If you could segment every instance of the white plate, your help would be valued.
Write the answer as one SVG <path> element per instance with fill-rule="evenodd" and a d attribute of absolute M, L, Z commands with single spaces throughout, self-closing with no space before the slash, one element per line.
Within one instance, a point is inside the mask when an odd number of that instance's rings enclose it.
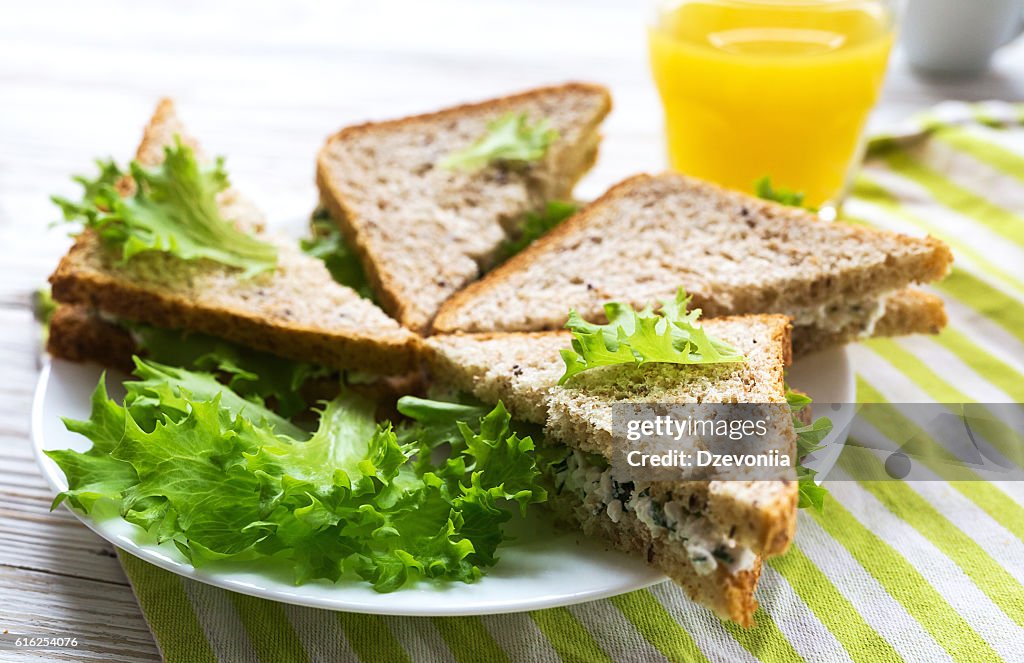
<path fill-rule="evenodd" d="M 282 602 L 341 611 L 408 616 L 451 616 L 504 613 L 564 606 L 620 594 L 664 581 L 664 576 L 634 557 L 605 549 L 597 543 L 551 529 L 541 518 L 513 519 L 508 528 L 515 539 L 499 548 L 500 562 L 475 584 L 452 583 L 440 584 L 425 583 L 388 594 L 379 594 L 364 583 L 315 581 L 296 587 L 288 577 L 271 577 L 264 571 L 224 564 L 193 568 L 171 544 L 158 545 L 146 541 L 141 529 L 117 518 L 97 522 L 74 511 L 81 521 L 110 543 L 144 560 L 182 576 L 241 593 Z M 42 371 L 34 398 L 32 429 L 36 457 L 47 480 L 56 493 L 68 488 L 63 473 L 42 451 L 69 448 L 84 452 L 91 445 L 86 438 L 66 431 L 60 418 L 88 419 L 89 397 L 99 378 L 99 368 L 54 360 Z M 823 402 L 850 402 L 853 392 L 853 378 L 845 352 L 838 349 L 803 360 L 791 372 L 791 383 Z M 118 398 L 119 375 L 110 374 L 108 382 L 112 397 Z"/>

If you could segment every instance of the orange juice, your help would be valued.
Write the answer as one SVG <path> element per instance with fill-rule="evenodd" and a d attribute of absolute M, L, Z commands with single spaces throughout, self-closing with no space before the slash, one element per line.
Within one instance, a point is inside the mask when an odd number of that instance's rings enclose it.
<path fill-rule="evenodd" d="M 648 35 L 653 74 L 664 105 L 669 155 L 673 169 L 749 193 L 759 178 L 770 176 L 774 186 L 805 192 L 805 204 L 818 206 L 839 200 L 868 114 L 877 100 L 893 39 L 893 23 L 888 4 L 877 0 L 683 0 L 664 4 Z"/>

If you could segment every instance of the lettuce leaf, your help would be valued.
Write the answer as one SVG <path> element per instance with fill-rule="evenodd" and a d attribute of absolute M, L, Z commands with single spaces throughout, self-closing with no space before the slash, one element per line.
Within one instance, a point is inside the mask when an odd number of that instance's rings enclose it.
<path fill-rule="evenodd" d="M 317 210 L 310 221 L 311 237 L 300 241 L 300 246 L 305 253 L 322 260 L 335 281 L 352 289 L 365 298 L 375 300 L 372 291 L 359 259 L 345 241 L 341 232 L 325 211 Z"/>
<path fill-rule="evenodd" d="M 787 402 L 793 415 L 793 423 L 797 438 L 797 461 L 796 472 L 798 480 L 798 508 L 813 508 L 820 512 L 822 511 L 827 490 L 816 481 L 816 471 L 802 464 L 808 455 L 821 448 L 820 442 L 831 432 L 833 425 L 829 418 L 821 417 L 806 425 L 797 415 L 812 403 L 812 399 L 805 394 L 794 391 L 787 386 L 786 391 Z"/>
<path fill-rule="evenodd" d="M 477 421 L 488 413 L 489 407 L 473 402 L 460 402 L 431 400 L 407 395 L 400 398 L 396 405 L 398 412 L 407 418 L 395 431 L 401 441 L 415 445 L 416 449 L 415 469 L 421 474 L 431 468 L 437 450 L 446 446 L 451 450 L 460 449 L 464 440 L 458 423 Z"/>
<path fill-rule="evenodd" d="M 819 512 L 823 512 L 825 496 L 829 492 L 820 484 L 815 479 L 817 472 L 802 465 L 798 465 L 796 469 L 798 480 L 798 508 L 812 508 Z"/>
<path fill-rule="evenodd" d="M 81 223 L 85 228 L 95 229 L 106 242 L 120 246 L 123 261 L 127 262 L 137 254 L 150 251 L 164 252 L 185 260 L 206 259 L 240 269 L 246 278 L 276 268 L 277 252 L 272 245 L 240 230 L 222 216 L 217 204 L 217 196 L 229 186 L 222 158 L 218 158 L 213 166 L 200 166 L 192 150 L 176 138 L 175 145 L 165 147 L 165 160 L 156 167 L 148 168 L 133 160 L 125 172 L 112 161 L 98 161 L 100 172 L 94 179 L 75 177 L 84 191 L 80 202 L 54 196 L 52 200 L 62 209 L 65 221 Z"/>
<path fill-rule="evenodd" d="M 186 414 L 193 399 L 208 401 L 217 397 L 221 398 L 221 408 L 233 416 L 243 415 L 248 419 L 279 434 L 284 434 L 299 439 L 307 439 L 308 433 L 258 402 L 244 398 L 232 390 L 228 389 L 211 373 L 188 370 L 134 357 L 135 368 L 133 372 L 138 379 L 126 382 L 124 386 L 127 392 L 126 403 L 132 407 L 135 419 L 140 423 L 148 422 L 155 423 L 172 412 L 181 415 Z"/>
<path fill-rule="evenodd" d="M 562 385 L 577 374 L 596 367 L 621 364 L 669 363 L 680 364 L 704 364 L 741 362 L 745 360 L 739 352 L 724 342 L 707 334 L 699 322 L 701 310 L 686 311 L 691 300 L 681 288 L 674 299 L 662 301 L 660 309 L 656 311 L 650 307 L 638 312 L 626 304 L 614 302 L 603 306 L 609 323 L 601 325 L 584 321 L 575 310 L 571 310 L 566 327 L 573 333 L 572 348 L 560 352 L 567 369 L 558 382 Z"/>
<path fill-rule="evenodd" d="M 500 248 L 501 259 L 506 259 L 522 251 L 534 241 L 548 232 L 576 213 L 578 206 L 572 202 L 549 201 L 542 212 L 530 212 L 525 215 L 518 238 L 511 240 L 506 240 Z"/>
<path fill-rule="evenodd" d="M 57 306 L 56 302 L 53 300 L 51 290 L 49 286 L 43 286 L 32 293 L 32 305 L 35 318 L 41 325 L 48 326 Z"/>
<path fill-rule="evenodd" d="M 496 551 L 503 538 L 503 524 L 512 517 L 505 504 L 525 506 L 548 498 L 539 481 L 532 440 L 511 432 L 509 416 L 501 404 L 481 417 L 479 409 L 452 411 L 445 418 L 458 417 L 459 436 L 447 458 L 417 466 L 412 461 L 420 442 L 401 440 L 389 422 L 374 421 L 375 404 L 346 391 L 324 406 L 316 432 L 295 437 L 268 412 L 221 385 L 213 394 L 212 376 L 138 362 L 139 383 L 127 383 L 130 392 L 121 406 L 109 399 L 102 378 L 93 395 L 91 415 L 87 421 L 65 421 L 68 428 L 89 438 L 94 445 L 86 452 L 48 451 L 65 473 L 70 487 L 56 499 L 100 518 L 113 505 L 123 518 L 145 529 L 159 541 L 171 541 L 196 567 L 214 561 L 255 561 L 292 570 L 297 584 L 318 578 L 337 582 L 351 573 L 385 593 L 423 578 L 472 582 L 497 561 Z"/>
<path fill-rule="evenodd" d="M 57 304 L 52 297 L 51 288 L 47 285 L 38 289 L 33 292 L 31 301 L 34 317 L 41 327 L 42 331 L 42 338 L 44 345 L 49 335 L 50 324 L 52 317 L 57 308 Z"/>
<path fill-rule="evenodd" d="M 486 133 L 474 143 L 463 150 L 455 152 L 440 160 L 439 167 L 451 170 L 476 171 L 495 163 L 522 164 L 539 160 L 544 156 L 551 143 L 558 138 L 558 132 L 550 127 L 548 120 L 543 119 L 531 124 L 527 114 L 523 113 L 509 113 L 488 124 Z"/>
<path fill-rule="evenodd" d="M 812 399 L 804 393 L 795 391 L 787 387 L 786 392 L 786 396 L 787 402 L 793 414 L 796 414 L 800 412 L 812 403 Z"/>
<path fill-rule="evenodd" d="M 310 379 L 326 377 L 334 373 L 330 369 L 302 362 L 294 361 L 234 344 L 228 341 L 198 333 L 187 333 L 135 324 L 131 324 L 140 348 L 152 362 L 213 373 L 220 377 L 232 391 L 260 405 L 265 405 L 268 399 L 273 399 L 275 411 L 287 419 L 308 409 L 310 404 L 302 397 L 301 389 Z"/>
<path fill-rule="evenodd" d="M 59 465 L 67 477 L 69 488 L 54 499 L 53 509 L 66 499 L 72 507 L 90 513 L 95 504 L 102 500 L 120 501 L 121 493 L 138 482 L 138 475 L 130 464 L 115 459 L 110 454 L 119 442 L 125 429 L 127 412 L 107 397 L 104 373 L 91 397 L 91 416 L 87 421 L 63 420 L 68 431 L 83 435 L 92 441 L 93 447 L 85 454 L 67 450 L 46 451 L 47 455 Z"/>
<path fill-rule="evenodd" d="M 787 206 L 802 207 L 805 196 L 803 192 L 773 186 L 770 177 L 765 176 L 755 181 L 755 194 L 760 198 L 782 204 Z"/>
<path fill-rule="evenodd" d="M 399 402 L 399 410 L 413 422 L 403 433 L 416 438 L 417 454 L 416 472 L 422 476 L 437 476 L 452 493 L 460 492 L 464 531 L 474 531 L 474 559 L 481 565 L 489 566 L 497 561 L 495 551 L 501 541 L 500 525 L 509 520 L 512 515 L 498 506 L 506 502 L 517 502 L 523 513 L 529 504 L 546 502 L 548 493 L 540 486 L 541 468 L 541 455 L 530 436 L 521 436 L 514 428 L 512 419 L 501 403 L 485 414 L 486 408 L 479 405 L 404 397 Z M 435 450 L 446 447 L 449 451 L 448 459 L 432 466 L 430 458 L 437 455 Z M 479 421 L 476 427 L 468 426 L 469 421 Z"/>

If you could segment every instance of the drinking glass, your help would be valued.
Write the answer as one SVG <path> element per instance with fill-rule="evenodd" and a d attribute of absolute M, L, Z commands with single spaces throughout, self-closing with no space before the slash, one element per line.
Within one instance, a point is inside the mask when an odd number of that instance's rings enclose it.
<path fill-rule="evenodd" d="M 833 215 L 844 194 L 852 170 L 860 160 L 865 122 L 879 95 L 894 38 L 895 22 L 893 3 L 881 0 L 676 0 L 659 2 L 648 34 L 651 68 L 664 108 L 667 145 L 671 167 L 681 172 L 750 193 L 766 177 L 774 187 L 802 193 L 804 205 L 822 209 L 825 216 Z"/>

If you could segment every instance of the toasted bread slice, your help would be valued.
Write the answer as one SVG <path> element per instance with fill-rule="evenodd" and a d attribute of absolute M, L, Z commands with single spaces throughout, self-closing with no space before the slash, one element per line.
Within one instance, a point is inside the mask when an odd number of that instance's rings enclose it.
<path fill-rule="evenodd" d="M 784 369 L 790 358 L 789 323 L 784 316 L 760 315 L 705 320 L 707 332 L 738 348 L 748 360 L 744 363 L 686 366 L 659 364 L 607 368 L 580 374 L 565 386 L 556 386 L 564 367 L 557 351 L 570 346 L 570 334 L 563 332 L 460 334 L 429 337 L 425 342 L 425 357 L 434 379 L 454 389 L 471 393 L 487 402 L 502 401 L 515 417 L 545 425 L 546 437 L 579 451 L 610 458 L 615 439 L 612 433 L 612 403 L 620 402 L 677 403 L 718 402 L 785 403 Z M 686 482 L 653 482 L 649 487 L 650 498 L 662 505 L 672 501 L 685 503 L 691 512 L 703 514 L 706 526 L 759 556 L 779 555 L 787 549 L 796 528 L 797 485 L 791 481 L 694 481 Z M 644 555 L 689 591 L 692 597 L 738 623 L 748 623 L 756 604 L 752 595 L 760 562 L 732 571 L 720 564 L 710 572 L 698 572 L 685 552 L 642 523 L 634 511 L 623 510 L 616 524 L 607 513 L 586 508 L 567 490 L 555 503 L 562 517 L 579 525 L 589 535 L 603 537 L 617 548 Z M 783 433 L 793 442 L 791 428 Z"/>
<path fill-rule="evenodd" d="M 601 319 L 604 301 L 622 301 L 640 307 L 671 296 L 683 286 L 708 317 L 753 313 L 780 313 L 794 318 L 796 351 L 818 331 L 840 330 L 857 322 L 868 328 L 872 312 L 878 312 L 884 297 L 912 283 L 941 279 L 948 271 L 953 258 L 947 246 L 934 238 L 914 238 L 890 232 L 826 222 L 803 210 L 779 205 L 676 174 L 668 173 L 657 176 L 639 175 L 626 180 L 503 265 L 451 298 L 441 309 L 432 326 L 435 333 L 539 330 L 561 328 L 571 307 L 588 319 Z"/>
<path fill-rule="evenodd" d="M 317 179 L 322 199 L 360 256 L 376 296 L 386 310 L 412 330 L 425 331 L 441 303 L 481 274 L 493 261 L 504 240 L 516 235 L 525 212 L 540 210 L 549 200 L 571 200 L 573 186 L 595 161 L 599 141 L 598 126 L 610 109 L 610 95 L 604 87 L 575 83 L 538 89 L 511 96 L 402 119 L 349 127 L 330 137 L 318 156 Z M 510 113 L 526 113 L 533 123 L 545 118 L 559 134 L 541 161 L 519 169 L 493 165 L 471 173 L 439 167 L 441 159 L 474 143 L 486 133 L 488 124 Z"/>
<path fill-rule="evenodd" d="M 418 338 L 356 292 L 335 282 L 321 260 L 302 254 L 295 240 L 262 232 L 262 239 L 274 244 L 279 254 L 276 271 L 242 279 L 238 270 L 209 261 L 185 261 L 171 255 L 155 251 L 139 254 L 123 264 L 118 248 L 106 245 L 94 231 L 83 232 L 50 278 L 54 298 L 61 303 L 76 304 L 121 318 L 167 328 L 202 332 L 292 359 L 314 362 L 341 369 L 350 368 L 389 374 L 406 371 L 415 365 Z M 158 106 L 136 155 L 144 165 L 156 165 L 163 159 L 163 148 L 178 135 L 189 145 L 197 142 L 186 134 L 170 100 L 162 100 Z M 231 189 L 222 193 L 219 202 L 223 215 L 240 227 L 260 233 L 263 216 Z"/>

